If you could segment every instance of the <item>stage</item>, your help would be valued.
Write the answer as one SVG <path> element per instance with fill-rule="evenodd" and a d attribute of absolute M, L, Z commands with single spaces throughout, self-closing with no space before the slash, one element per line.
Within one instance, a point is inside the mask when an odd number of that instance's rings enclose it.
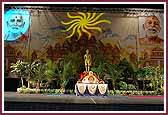
<path fill-rule="evenodd" d="M 164 111 L 164 97 L 162 96 L 122 96 L 118 95 L 100 96 L 78 96 L 65 94 L 59 95 L 38 94 L 19 94 L 15 92 L 5 92 L 4 95 L 4 111 Z"/>

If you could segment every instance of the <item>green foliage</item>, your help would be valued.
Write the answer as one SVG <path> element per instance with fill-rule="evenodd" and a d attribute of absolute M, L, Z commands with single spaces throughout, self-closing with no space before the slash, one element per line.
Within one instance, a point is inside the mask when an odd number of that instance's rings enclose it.
<path fill-rule="evenodd" d="M 126 81 L 126 79 L 131 77 L 132 79 L 134 76 L 134 75 L 136 68 L 134 65 L 127 61 L 128 60 L 124 58 L 123 61 L 122 59 L 119 65 L 119 67 L 123 69 L 122 75 L 125 79 Z"/>
<path fill-rule="evenodd" d="M 28 82 L 28 88 L 30 88 L 30 82 L 34 83 L 35 84 L 36 84 L 35 81 L 38 81 L 39 83 L 43 81 L 51 82 L 53 80 L 55 72 L 55 65 L 51 60 L 47 60 L 47 62 L 41 62 L 43 61 L 36 59 L 38 60 L 36 60 L 32 62 L 24 62 L 20 61 L 20 60 L 15 63 L 17 64 L 13 64 L 12 63 L 11 68 L 14 70 L 10 71 L 16 74 L 20 77 L 23 83 L 23 78 L 22 77 L 25 77 Z M 23 85 L 23 84 L 22 82 L 22 87 Z"/>
<path fill-rule="evenodd" d="M 118 85 L 119 85 L 120 90 L 127 90 L 127 83 L 122 81 L 120 81 Z"/>
<path fill-rule="evenodd" d="M 121 77 L 123 70 L 123 68 L 120 68 L 119 65 L 113 64 L 108 64 L 108 63 L 104 66 L 106 66 L 106 76 L 110 76 L 108 77 L 112 78 L 113 91 L 114 89 L 115 91 L 115 84 L 117 83 L 115 83 L 117 79 L 119 79 Z"/>
<path fill-rule="evenodd" d="M 116 80 L 121 77 L 123 70 L 123 68 L 120 68 L 120 66 L 116 64 L 108 64 L 108 63 L 105 65 L 106 69 L 106 74 L 109 74 L 112 79 L 112 80 Z"/>
<path fill-rule="evenodd" d="M 38 93 L 43 94 L 63 94 L 64 91 L 61 89 L 38 89 L 32 88 L 34 89 L 28 88 L 17 88 L 17 93 L 26 94 L 34 94 Z M 69 94 L 74 94 L 74 90 L 68 90 Z"/>
<path fill-rule="evenodd" d="M 80 71 L 81 59 L 79 58 L 80 56 L 80 52 L 68 52 L 60 62 L 56 65 L 55 70 L 56 68 L 56 73 L 55 73 L 58 78 L 59 76 L 59 82 L 61 87 L 64 89 L 66 85 L 67 84 L 70 77 L 73 77 L 74 79 L 78 79 Z"/>
<path fill-rule="evenodd" d="M 79 58 L 82 56 L 80 56 L 80 52 L 68 52 L 64 57 L 63 61 L 62 59 L 63 63 L 62 61 L 63 65 L 61 66 L 64 66 L 64 64 L 69 63 L 71 64 L 68 64 L 69 69 L 70 71 L 69 72 L 69 76 L 74 77 L 78 77 L 80 70 L 81 60 L 83 59 Z"/>
<path fill-rule="evenodd" d="M 163 73 L 164 73 L 159 67 L 155 67 L 147 66 L 148 67 L 140 68 L 136 71 L 137 78 L 141 80 L 143 80 L 143 89 L 148 88 L 149 88 L 153 90 L 159 90 L 157 89 L 163 85 L 163 76 L 164 78 Z M 146 80 L 150 80 L 151 81 L 146 87 L 144 81 Z"/>
<path fill-rule="evenodd" d="M 158 88 L 157 93 L 159 95 L 164 95 L 164 90 L 162 88 Z"/>
<path fill-rule="evenodd" d="M 91 70 L 92 71 L 98 75 L 101 79 L 104 79 L 105 73 L 105 64 L 101 63 L 103 64 L 98 65 L 98 67 L 92 67 Z"/>
<path fill-rule="evenodd" d="M 59 82 L 61 86 L 61 88 L 63 88 L 64 89 L 68 81 L 71 69 L 69 67 L 71 63 L 71 61 L 70 61 L 67 63 L 63 61 L 61 61 L 61 63 L 56 66 L 56 73 L 59 78 Z"/>
<path fill-rule="evenodd" d="M 146 66 L 148 67 L 139 68 L 135 73 L 137 77 L 137 79 L 144 81 L 143 82 L 143 90 L 145 90 L 146 86 L 145 85 L 145 81 L 147 78 L 151 78 L 151 77 L 153 73 L 152 72 L 152 68 L 150 66 Z"/>
<path fill-rule="evenodd" d="M 30 81 L 32 78 L 33 80 L 36 74 L 36 71 L 39 61 L 38 59 L 32 62 L 27 62 L 26 71 L 27 75 L 28 74 L 27 78 L 28 84 L 28 88 L 30 88 Z"/>
<path fill-rule="evenodd" d="M 120 81 L 118 85 L 119 85 L 119 89 L 122 90 L 136 90 L 136 89 L 135 85 L 131 84 L 127 84 L 126 82 Z"/>
<path fill-rule="evenodd" d="M 159 92 L 153 91 L 139 91 L 133 90 L 135 91 L 131 90 L 126 91 L 124 90 L 118 90 L 112 91 L 114 90 L 109 90 L 109 95 L 125 95 L 123 96 L 128 95 L 140 95 L 138 96 L 147 95 L 153 96 L 156 95 L 160 95 Z M 162 93 L 162 95 L 163 95 L 163 94 Z"/>
<path fill-rule="evenodd" d="M 135 85 L 131 84 L 128 84 L 127 86 L 127 90 L 136 90 L 136 89 Z"/>
<path fill-rule="evenodd" d="M 10 67 L 12 69 L 11 73 L 13 73 L 17 75 L 17 76 L 21 78 L 22 86 L 23 88 L 24 82 L 23 84 L 23 79 L 25 76 L 26 78 L 28 74 L 27 73 L 27 64 L 29 63 L 25 62 L 19 60 L 15 63 L 12 63 Z"/>
<path fill-rule="evenodd" d="M 96 48 L 93 55 L 93 60 L 92 67 L 98 67 L 100 65 L 104 65 L 102 64 L 108 63 L 108 61 L 106 57 L 105 58 L 105 54 L 104 56 L 103 54 L 100 50 L 99 48 Z"/>
<path fill-rule="evenodd" d="M 56 65 L 55 64 L 52 60 L 47 59 L 47 62 L 46 63 L 44 75 L 45 75 L 45 79 L 49 84 L 55 77 Z"/>
<path fill-rule="evenodd" d="M 104 79 L 105 73 L 105 64 L 107 63 L 107 59 L 103 54 L 98 47 L 98 45 L 94 52 L 93 57 L 93 62 L 91 67 L 91 71 L 92 71 L 98 75 L 101 79 Z"/>
<path fill-rule="evenodd" d="M 39 84 L 44 84 L 43 81 L 45 82 L 45 86 L 47 86 L 48 83 L 48 86 L 50 82 L 54 79 L 55 75 L 56 66 L 55 65 L 52 61 L 52 60 L 47 59 L 44 63 L 44 60 L 43 62 L 40 60 L 36 60 L 36 63 L 32 66 L 34 66 L 32 73 L 33 71 L 33 76 L 31 78 L 31 82 L 37 84 L 38 84 L 38 86 L 36 85 L 37 88 L 39 88 L 42 86 Z"/>
<path fill-rule="evenodd" d="M 41 62 L 42 61 L 38 61 L 38 64 L 37 62 L 35 66 L 36 66 L 34 69 L 34 75 L 32 79 L 37 80 L 40 82 L 44 80 L 46 76 L 45 77 L 46 64 Z"/>
<path fill-rule="evenodd" d="M 26 89 L 26 86 L 24 85 L 20 88 L 25 89 Z"/>
<path fill-rule="evenodd" d="M 116 90 L 115 89 L 114 94 L 119 95 L 122 93 L 118 90 Z"/>
<path fill-rule="evenodd" d="M 27 63 L 19 60 L 15 63 L 12 63 L 10 67 L 12 70 L 11 72 L 14 73 L 20 77 L 22 76 L 26 76 L 26 70 L 27 68 L 26 67 Z"/>
<path fill-rule="evenodd" d="M 108 93 L 110 95 L 114 95 L 116 93 L 112 90 L 109 90 Z"/>
<path fill-rule="evenodd" d="M 109 90 L 108 93 L 110 95 L 125 95 L 123 96 L 128 95 L 140 95 L 138 96 L 147 95 L 151 96 L 158 95 L 163 95 L 163 93 L 159 91 L 158 92 L 156 91 L 144 91 L 128 90 L 129 91 L 121 90 L 114 90 L 116 91 L 112 90 Z M 34 94 L 38 93 L 45 94 L 63 94 L 64 91 L 61 89 L 37 89 L 33 88 L 35 89 L 25 88 L 18 88 L 17 91 L 17 93 L 26 94 Z M 67 94 L 71 94 L 73 95 L 75 94 L 74 90 L 68 90 L 66 91 L 70 93 Z"/>

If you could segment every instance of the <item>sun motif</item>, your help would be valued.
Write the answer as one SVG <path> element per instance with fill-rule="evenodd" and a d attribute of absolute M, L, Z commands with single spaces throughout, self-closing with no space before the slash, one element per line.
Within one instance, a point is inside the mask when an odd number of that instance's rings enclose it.
<path fill-rule="evenodd" d="M 108 20 L 102 20 L 98 19 L 105 13 L 99 13 L 98 15 L 95 13 L 89 13 L 77 12 L 78 15 L 72 16 L 68 11 L 67 16 L 68 18 L 72 19 L 71 21 L 67 22 L 65 22 L 61 21 L 62 24 L 68 26 L 69 26 L 66 30 L 62 30 L 65 32 L 72 31 L 72 32 L 69 36 L 65 37 L 71 39 L 72 36 L 76 33 L 78 33 L 78 37 L 77 41 L 78 40 L 81 38 L 82 34 L 82 32 L 86 33 L 88 35 L 88 39 L 92 38 L 91 37 L 91 33 L 90 30 L 98 30 L 99 32 L 103 32 L 102 31 L 101 27 L 97 27 L 96 25 L 102 23 L 106 23 L 110 24 L 112 23 Z"/>

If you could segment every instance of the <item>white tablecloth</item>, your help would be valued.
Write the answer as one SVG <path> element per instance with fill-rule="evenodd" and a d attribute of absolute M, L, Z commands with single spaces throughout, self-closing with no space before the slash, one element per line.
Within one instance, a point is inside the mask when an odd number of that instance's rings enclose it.
<path fill-rule="evenodd" d="M 76 83 L 75 87 L 75 91 L 76 95 L 107 95 L 108 88 L 108 84 L 92 84 L 80 83 Z"/>

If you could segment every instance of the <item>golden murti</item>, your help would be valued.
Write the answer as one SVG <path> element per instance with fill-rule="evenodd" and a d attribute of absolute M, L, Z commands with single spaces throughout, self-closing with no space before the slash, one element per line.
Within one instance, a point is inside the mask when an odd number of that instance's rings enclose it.
<path fill-rule="evenodd" d="M 91 64 L 91 54 L 89 54 L 89 50 L 87 48 L 86 53 L 84 56 L 85 63 L 85 67 L 86 71 L 89 71 Z"/>

